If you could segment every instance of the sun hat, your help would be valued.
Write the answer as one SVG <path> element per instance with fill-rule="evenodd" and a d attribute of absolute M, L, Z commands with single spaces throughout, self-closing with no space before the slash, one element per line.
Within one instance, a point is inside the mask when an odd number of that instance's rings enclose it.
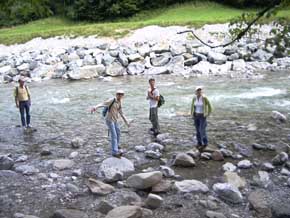
<path fill-rule="evenodd" d="M 122 90 L 118 90 L 117 89 L 116 94 L 123 94 L 124 96 L 125 92 Z"/>
<path fill-rule="evenodd" d="M 198 91 L 199 89 L 202 90 L 203 88 L 203 86 L 197 86 L 195 89 L 195 91 Z"/>

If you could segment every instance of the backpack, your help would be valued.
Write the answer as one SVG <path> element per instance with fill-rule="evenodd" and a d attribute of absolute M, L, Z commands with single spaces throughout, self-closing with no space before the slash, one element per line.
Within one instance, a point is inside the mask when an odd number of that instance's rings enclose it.
<path fill-rule="evenodd" d="M 104 107 L 103 111 L 102 112 L 102 116 L 105 117 L 107 116 L 107 114 L 110 110 L 112 106 L 115 102 L 115 97 L 112 102 L 108 107 Z"/>
<path fill-rule="evenodd" d="M 164 104 L 165 104 L 165 100 L 163 96 L 160 94 L 158 104 L 157 106 L 160 107 Z"/>

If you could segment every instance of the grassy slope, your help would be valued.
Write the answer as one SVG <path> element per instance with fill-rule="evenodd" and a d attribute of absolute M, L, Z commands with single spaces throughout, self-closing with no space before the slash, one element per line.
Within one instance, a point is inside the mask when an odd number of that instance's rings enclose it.
<path fill-rule="evenodd" d="M 37 37 L 41 37 L 45 38 L 62 35 L 75 36 L 83 35 L 84 36 L 93 35 L 121 37 L 131 30 L 150 25 L 160 25 L 164 26 L 173 25 L 192 25 L 199 26 L 208 23 L 218 23 L 227 22 L 247 11 L 228 7 L 214 3 L 200 3 L 198 4 L 190 4 L 176 5 L 169 8 L 143 12 L 127 20 L 120 20 L 117 22 L 97 23 L 79 22 L 73 22 L 60 18 L 54 17 L 36 21 L 27 24 L 9 28 L 0 29 L 0 44 L 7 44 L 22 43 Z M 290 9 L 279 12 L 278 16 L 282 16 L 290 18 Z"/>

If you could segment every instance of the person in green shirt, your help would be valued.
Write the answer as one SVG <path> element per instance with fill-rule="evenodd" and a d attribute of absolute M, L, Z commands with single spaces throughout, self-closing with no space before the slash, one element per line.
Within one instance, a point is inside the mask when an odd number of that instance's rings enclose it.
<path fill-rule="evenodd" d="M 198 143 L 196 148 L 202 151 L 208 144 L 208 140 L 206 131 L 207 123 L 207 117 L 211 114 L 212 110 L 212 107 L 207 97 L 203 95 L 202 91 L 203 87 L 199 86 L 195 88 L 195 95 L 192 100 L 191 111 L 191 116 L 193 117 L 196 130 L 196 138 Z"/>

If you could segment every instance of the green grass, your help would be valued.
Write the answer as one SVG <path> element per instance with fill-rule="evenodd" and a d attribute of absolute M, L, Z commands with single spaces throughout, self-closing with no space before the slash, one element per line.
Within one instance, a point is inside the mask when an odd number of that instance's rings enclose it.
<path fill-rule="evenodd" d="M 254 12 L 254 10 L 243 10 L 229 7 L 214 3 L 200 3 L 196 4 L 190 3 L 186 3 L 188 4 L 176 5 L 165 9 L 161 9 L 142 12 L 131 18 L 119 20 L 115 22 L 98 23 L 80 22 L 74 22 L 58 17 L 49 18 L 36 21 L 10 28 L 6 28 L 0 29 L 0 43 L 9 45 L 10 44 L 26 42 L 36 37 L 40 37 L 45 38 L 64 35 L 73 37 L 78 36 L 87 36 L 91 35 L 115 37 L 122 37 L 132 30 L 146 26 L 151 25 L 169 26 L 170 25 L 181 25 L 200 26 L 204 24 L 215 23 L 222 23 L 227 22 L 245 12 Z M 277 16 L 290 18 L 290 9 L 286 9 L 279 12 Z"/>

